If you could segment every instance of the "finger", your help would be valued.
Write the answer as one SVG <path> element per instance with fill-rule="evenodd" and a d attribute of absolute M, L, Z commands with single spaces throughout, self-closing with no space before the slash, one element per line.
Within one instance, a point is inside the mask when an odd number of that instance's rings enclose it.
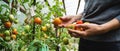
<path fill-rule="evenodd" d="M 69 31 L 68 31 L 71 37 L 77 37 L 78 35 Z"/>
<path fill-rule="evenodd" d="M 57 25 L 60 27 L 64 27 L 64 24 L 59 24 L 61 25 Z"/>
<path fill-rule="evenodd" d="M 71 37 L 74 37 L 70 31 L 67 32 L 69 33 Z"/>
<path fill-rule="evenodd" d="M 78 34 L 74 33 L 72 33 L 72 36 L 76 38 L 79 38 L 80 36 Z"/>
<path fill-rule="evenodd" d="M 89 28 L 88 25 L 89 24 L 76 24 L 75 27 L 77 27 L 82 28 L 80 27 L 85 28 Z"/>
<path fill-rule="evenodd" d="M 77 38 L 81 36 L 80 35 L 73 32 L 69 30 L 68 30 L 70 35 Z"/>
<path fill-rule="evenodd" d="M 68 31 L 71 36 L 75 36 L 75 34 L 70 31 Z"/>
<path fill-rule="evenodd" d="M 86 34 L 86 31 L 81 31 L 69 29 L 69 31 L 78 35 L 79 36 L 86 36 L 87 32 Z"/>
<path fill-rule="evenodd" d="M 64 17 L 59 18 L 64 22 L 66 22 L 70 20 L 72 18 Z"/>
<path fill-rule="evenodd" d="M 61 24 L 57 26 L 62 27 L 66 28 L 67 24 Z"/>

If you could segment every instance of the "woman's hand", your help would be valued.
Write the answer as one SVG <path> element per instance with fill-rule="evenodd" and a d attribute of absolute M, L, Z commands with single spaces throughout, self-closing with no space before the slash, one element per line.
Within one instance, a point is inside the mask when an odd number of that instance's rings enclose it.
<path fill-rule="evenodd" d="M 80 27 L 81 29 L 81 27 L 85 29 L 84 31 L 75 30 L 71 29 L 68 29 L 69 34 L 73 37 L 79 38 L 80 37 L 85 37 L 93 35 L 101 34 L 106 32 L 103 26 L 95 24 L 89 23 L 91 24 L 79 24 L 75 25 L 79 28 Z"/>
<path fill-rule="evenodd" d="M 81 13 L 80 15 L 72 16 L 66 16 L 59 18 L 62 20 L 62 24 L 58 25 L 61 27 L 64 27 L 69 24 L 71 24 L 76 21 L 82 17 Z"/>
<path fill-rule="evenodd" d="M 71 24 L 75 21 L 74 17 L 70 16 L 69 17 L 67 16 L 65 17 L 61 17 L 60 19 L 62 20 L 62 24 L 61 24 L 58 26 L 63 27 L 67 25 L 67 24 Z"/>

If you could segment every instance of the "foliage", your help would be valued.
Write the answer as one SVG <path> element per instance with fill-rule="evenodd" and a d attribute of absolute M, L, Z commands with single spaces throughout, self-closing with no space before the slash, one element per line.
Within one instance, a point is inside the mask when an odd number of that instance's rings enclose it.
<path fill-rule="evenodd" d="M 54 18 L 63 16 L 63 15 L 65 11 L 61 6 L 62 6 L 62 2 L 61 2 L 58 0 L 53 0 L 53 3 L 56 3 L 52 5 L 49 4 L 49 0 L 43 0 L 45 1 L 37 0 L 34 4 L 34 0 L 8 0 L 8 3 L 5 2 L 0 0 L 0 50 L 7 51 L 49 51 L 47 50 L 55 51 L 57 46 L 60 45 L 61 45 L 61 47 L 62 51 L 66 51 L 66 47 L 68 47 L 64 44 L 63 43 L 63 39 L 64 37 L 71 38 L 67 33 L 66 30 L 68 30 L 64 28 L 60 28 L 59 27 L 58 32 L 55 32 L 56 28 L 55 30 L 53 23 L 52 25 L 52 22 Z M 37 17 L 41 18 L 42 22 L 41 24 L 35 24 L 34 22 L 34 18 L 35 18 Z M 12 24 L 13 25 L 9 28 L 5 28 L 4 25 L 5 27 L 4 23 L 7 21 L 10 21 Z M 4 33 L 7 29 L 8 30 L 10 31 L 10 35 L 9 34 L 10 40 L 6 40 L 6 37 L 9 37 L 4 34 Z M 16 32 L 19 34 L 15 34 L 16 37 L 16 39 L 14 39 L 10 36 L 13 35 L 14 34 L 13 31 L 13 29 L 16 29 Z M 25 17 L 19 17 L 17 16 L 21 13 L 22 13 L 26 16 Z M 42 27 L 46 27 L 46 31 L 42 31 Z M 12 15 L 15 17 L 11 17 L 14 19 L 12 21 L 10 15 Z M 57 38 L 56 34 L 60 34 L 59 35 Z M 24 22 L 22 25 L 21 22 L 24 21 Z M 24 19 L 22 20 L 20 20 L 20 18 Z M 15 23 L 18 22 L 17 24 Z"/>

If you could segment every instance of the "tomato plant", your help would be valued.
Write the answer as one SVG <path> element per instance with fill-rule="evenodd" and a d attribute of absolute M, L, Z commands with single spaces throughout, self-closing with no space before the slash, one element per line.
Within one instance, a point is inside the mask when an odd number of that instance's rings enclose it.
<path fill-rule="evenodd" d="M 2 47 L 4 48 L 0 49 L 1 50 L 9 51 L 7 50 L 14 51 L 31 51 L 29 50 L 38 51 L 46 51 L 51 50 L 49 51 L 54 51 L 59 47 L 62 49 L 65 49 L 66 46 L 70 44 L 69 40 L 70 36 L 68 35 L 67 30 L 66 28 L 57 28 L 57 30 L 54 26 L 54 25 L 57 26 L 62 23 L 61 19 L 59 18 L 64 15 L 65 10 L 60 6 L 62 6 L 62 2 L 58 0 L 52 0 L 54 1 L 52 2 L 56 4 L 50 5 L 49 0 L 35 0 L 37 1 L 33 0 L 4 0 L 6 1 L 2 0 L 4 1 L 0 1 L 0 3 L 3 2 L 0 6 L 0 46 L 4 46 Z M 60 45 L 62 46 L 58 46 L 59 45 Z"/>

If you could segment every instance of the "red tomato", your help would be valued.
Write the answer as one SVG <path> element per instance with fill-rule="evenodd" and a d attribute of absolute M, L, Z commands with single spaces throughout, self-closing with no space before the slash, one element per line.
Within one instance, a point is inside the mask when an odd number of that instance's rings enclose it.
<path fill-rule="evenodd" d="M 79 20 L 75 23 L 78 24 L 83 24 L 83 21 L 81 20 Z"/>

